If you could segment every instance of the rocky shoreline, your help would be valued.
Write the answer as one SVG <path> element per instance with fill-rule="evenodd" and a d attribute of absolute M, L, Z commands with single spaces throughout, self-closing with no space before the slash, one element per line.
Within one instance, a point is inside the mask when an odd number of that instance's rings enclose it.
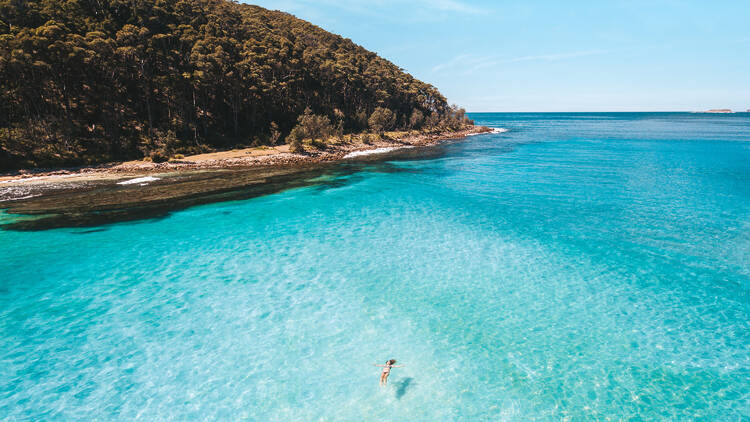
<path fill-rule="evenodd" d="M 493 132 L 493 129 L 482 126 L 473 126 L 457 131 L 427 134 L 411 135 L 395 139 L 383 139 L 367 144 L 356 142 L 339 143 L 328 146 L 324 149 L 295 153 L 289 152 L 288 146 L 272 148 L 252 148 L 191 156 L 160 163 L 141 161 L 133 161 L 65 169 L 46 169 L 24 170 L 4 174 L 0 174 L 0 186 L 16 182 L 41 181 L 45 179 L 102 176 L 118 177 L 190 170 L 220 169 L 265 166 L 290 166 L 339 161 L 347 158 L 348 154 L 385 148 L 398 148 L 434 145 L 446 140 L 463 138 L 470 135 Z M 4 200 L 0 195 L 0 203 Z"/>
<path fill-rule="evenodd" d="M 315 153 L 293 154 L 280 148 L 260 154 L 256 148 L 251 151 L 239 150 L 205 154 L 165 163 L 129 162 L 106 166 L 8 175 L 0 183 L 0 226 L 5 229 L 24 230 L 39 230 L 64 227 L 83 227 L 162 216 L 174 210 L 212 202 L 248 198 L 278 192 L 290 188 L 321 184 L 328 176 L 357 171 L 358 166 L 381 162 L 383 157 L 395 154 L 421 156 L 431 150 L 414 147 L 425 147 L 468 136 L 502 130 L 476 126 L 455 132 L 407 137 L 394 140 L 383 140 L 366 145 L 354 143 L 339 144 Z M 338 166 L 338 163 L 351 163 L 351 166 Z"/>

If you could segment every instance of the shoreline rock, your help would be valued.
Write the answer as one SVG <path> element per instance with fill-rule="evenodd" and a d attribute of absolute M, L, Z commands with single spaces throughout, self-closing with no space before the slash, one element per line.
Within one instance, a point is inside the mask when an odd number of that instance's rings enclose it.
<path fill-rule="evenodd" d="M 144 169 L 140 162 L 134 170 L 132 163 L 119 164 L 109 168 L 68 170 L 68 174 L 39 175 L 0 182 L 0 214 L 3 230 L 39 230 L 68 227 L 84 227 L 163 216 L 173 211 L 201 204 L 248 198 L 270 194 L 291 188 L 325 183 L 325 176 L 340 163 L 378 162 L 404 151 L 405 156 L 420 156 L 431 153 L 427 147 L 452 139 L 460 139 L 472 134 L 498 132 L 489 128 L 471 127 L 460 131 L 377 142 L 371 145 L 343 144 L 315 154 L 302 155 L 280 152 L 250 159 L 206 160 L 194 163 L 187 157 L 188 162 L 153 164 Z M 343 166 L 340 171 L 355 171 L 348 166 Z M 235 151 L 214 154 L 237 155 Z M 353 158 L 346 157 L 353 152 L 360 152 Z"/>
<path fill-rule="evenodd" d="M 333 144 L 321 150 L 302 153 L 288 152 L 288 146 L 264 149 L 272 152 L 256 154 L 251 152 L 265 150 L 260 148 L 251 148 L 190 156 L 161 163 L 139 161 L 119 162 L 73 168 L 53 169 L 28 169 L 0 174 L 0 185 L 34 180 L 41 182 L 48 178 L 67 178 L 96 176 L 125 177 L 129 175 L 147 175 L 155 173 L 174 172 L 197 170 L 213 170 L 276 166 L 293 166 L 305 164 L 341 161 L 346 159 L 347 155 L 354 152 L 373 150 L 380 148 L 396 148 L 410 146 L 430 146 L 446 140 L 463 138 L 473 134 L 490 133 L 493 129 L 482 126 L 472 126 L 461 130 L 431 134 L 408 135 L 397 139 L 382 139 L 371 144 L 365 144 L 352 142 Z M 221 156 L 226 154 L 227 158 L 212 158 L 200 159 L 200 156 Z"/>

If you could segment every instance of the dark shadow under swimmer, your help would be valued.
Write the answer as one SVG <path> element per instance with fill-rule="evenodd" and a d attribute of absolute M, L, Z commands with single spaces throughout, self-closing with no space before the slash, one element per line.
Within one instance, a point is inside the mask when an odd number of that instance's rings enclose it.
<path fill-rule="evenodd" d="M 399 381 L 394 384 L 396 387 L 395 395 L 396 399 L 400 400 L 406 393 L 408 389 L 415 384 L 413 378 L 409 377 Z"/>

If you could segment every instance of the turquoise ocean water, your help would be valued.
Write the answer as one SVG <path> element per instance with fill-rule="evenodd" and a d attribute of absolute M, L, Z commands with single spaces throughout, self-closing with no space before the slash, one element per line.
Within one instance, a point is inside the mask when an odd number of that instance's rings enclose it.
<path fill-rule="evenodd" d="M 426 420 L 676 420 L 695 419 L 733 421 L 750 419 L 750 116 L 654 113 L 623 114 L 473 114 L 478 123 L 510 129 L 506 133 L 477 136 L 415 156 L 355 165 L 357 172 L 330 170 L 316 185 L 252 199 L 193 207 L 162 218 L 83 229 L 62 229 L 34 232 L 0 231 L 0 419 L 15 420 Z M 388 387 L 379 389 L 377 364 L 394 357 L 407 367 L 394 369 Z"/>

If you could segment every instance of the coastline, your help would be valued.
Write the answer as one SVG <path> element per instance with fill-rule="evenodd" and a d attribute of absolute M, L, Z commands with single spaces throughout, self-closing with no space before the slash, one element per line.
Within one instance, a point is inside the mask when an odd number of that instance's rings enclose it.
<path fill-rule="evenodd" d="M 288 144 L 271 147 L 257 147 L 207 153 L 189 156 L 160 163 L 141 161 L 118 162 L 72 168 L 56 169 L 30 169 L 4 173 L 0 173 L 0 189 L 20 183 L 37 182 L 41 183 L 54 181 L 78 179 L 82 180 L 95 179 L 118 179 L 126 177 L 136 177 L 152 175 L 156 173 L 166 173 L 199 170 L 217 170 L 235 168 L 249 168 L 267 166 L 292 166 L 341 161 L 359 156 L 370 155 L 366 152 L 382 149 L 394 150 L 398 148 L 431 146 L 447 140 L 464 138 L 468 136 L 492 132 L 494 129 L 483 126 L 473 126 L 457 131 L 417 135 L 411 134 L 394 139 L 383 139 L 367 144 L 359 142 L 342 142 L 329 145 L 324 149 L 302 153 L 290 153 Z M 0 203 L 8 200 L 0 193 Z"/>
<path fill-rule="evenodd" d="M 382 140 L 371 144 L 345 143 L 334 145 L 316 153 L 300 154 L 289 153 L 287 146 L 271 149 L 258 148 L 202 154 L 164 163 L 128 162 L 102 166 L 6 175 L 0 182 L 0 227 L 13 230 L 41 230 L 66 227 L 88 227 L 102 224 L 159 217 L 172 211 L 206 203 L 249 198 L 278 192 L 291 188 L 321 184 L 321 177 L 332 172 L 339 173 L 353 171 L 357 163 L 381 161 L 383 155 L 407 149 L 419 154 L 419 147 L 428 147 L 474 135 L 505 131 L 481 126 L 473 126 L 459 131 Z M 339 167 L 338 163 L 350 163 L 354 165 Z"/>

